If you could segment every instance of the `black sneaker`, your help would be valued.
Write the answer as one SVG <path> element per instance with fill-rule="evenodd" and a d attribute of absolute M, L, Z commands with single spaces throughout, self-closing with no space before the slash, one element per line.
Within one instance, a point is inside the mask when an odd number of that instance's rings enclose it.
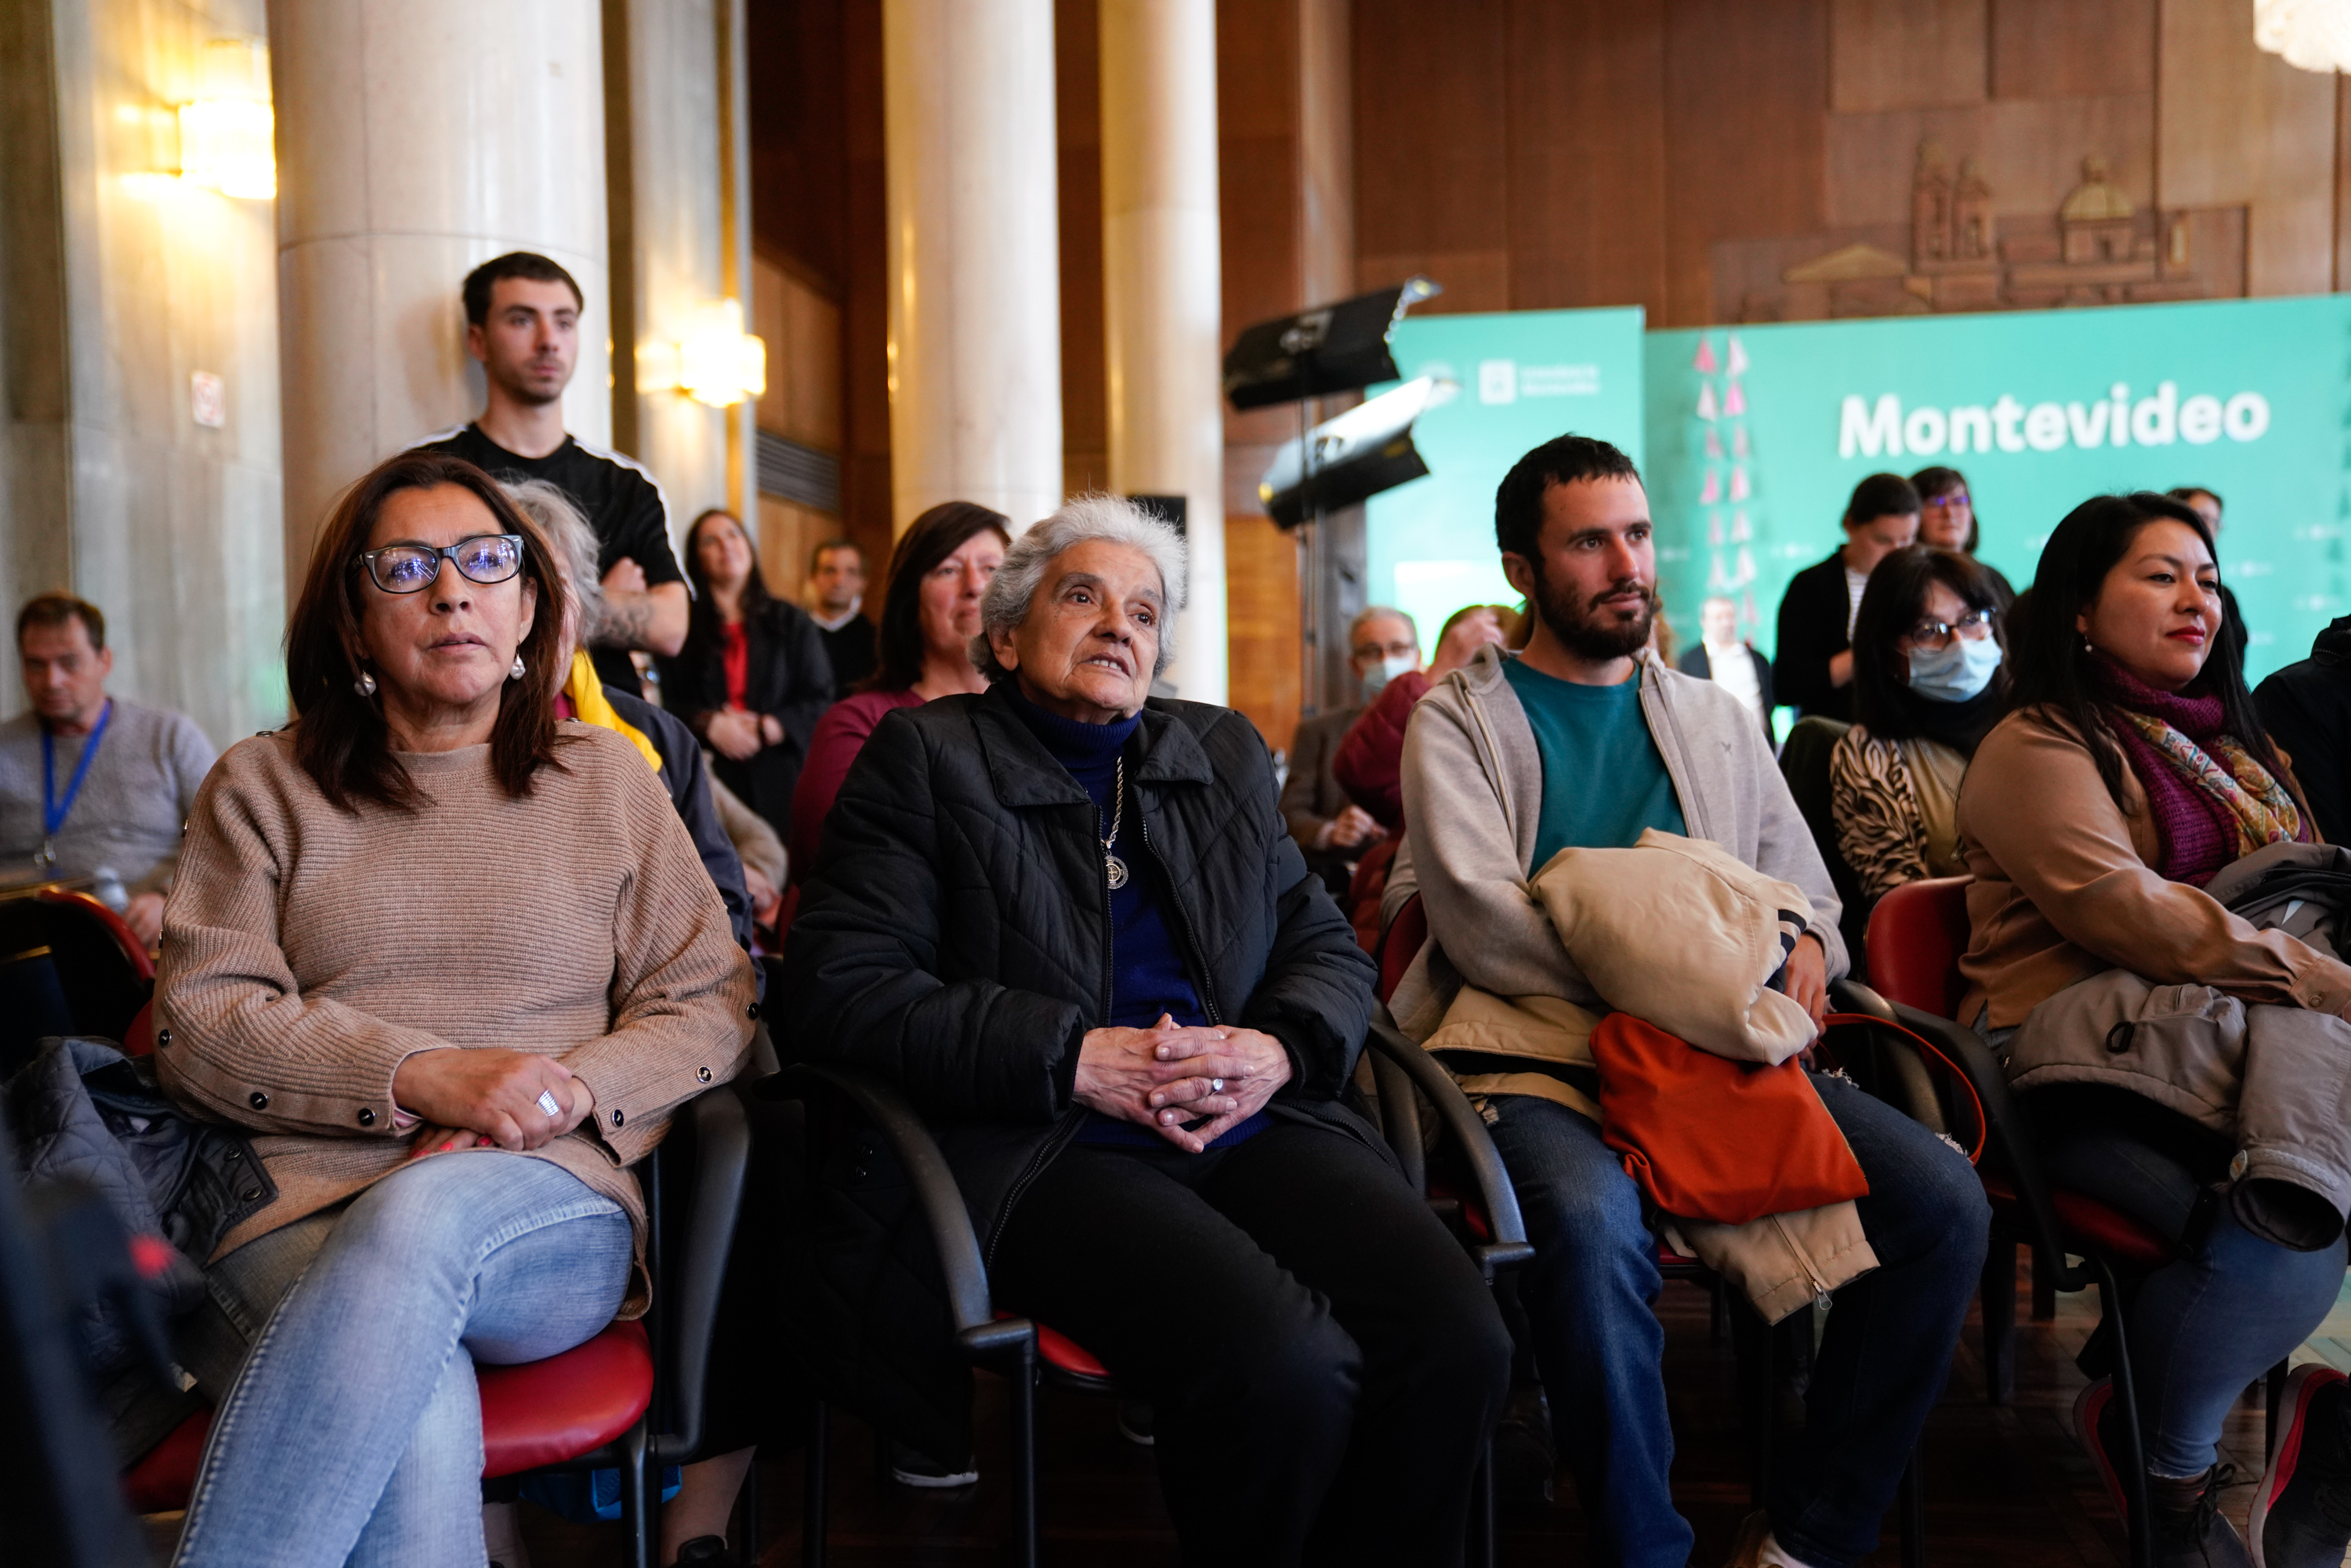
<path fill-rule="evenodd" d="M 726 1542 L 721 1535 L 705 1535 L 694 1538 L 682 1543 L 674 1561 L 677 1568 L 696 1568 L 699 1564 L 709 1568 L 728 1563 Z"/>
<path fill-rule="evenodd" d="M 979 1475 L 975 1462 L 967 1458 L 960 1467 L 950 1469 L 909 1445 L 893 1438 L 888 1441 L 887 1449 L 891 1477 L 901 1485 L 925 1489 L 950 1489 L 977 1483 Z"/>
<path fill-rule="evenodd" d="M 2351 1443 L 2346 1443 L 2346 1422 L 2351 1412 L 2345 1375 L 2321 1364 L 2296 1368 L 2286 1384 L 2275 1445 L 2254 1501 L 2249 1527 L 2253 1561 L 2262 1568 L 2306 1568 L 2320 1563 L 2337 1568 L 2351 1544 Z"/>
<path fill-rule="evenodd" d="M 2149 1490 L 2152 1568 L 2254 1568 L 2254 1560 L 2231 1521 L 2219 1511 L 2219 1493 L 2233 1484 L 2231 1467 L 2221 1466 L 2191 1481 L 2163 1481 L 2150 1476 L 2141 1482 Z M 2122 1451 L 2121 1412 L 2110 1379 L 2103 1379 L 2087 1386 L 2077 1399 L 2074 1413 L 2077 1434 L 2097 1467 L 2118 1514 L 2127 1524 L 2130 1515 L 2118 1469 Z"/>
<path fill-rule="evenodd" d="M 1497 1490 L 1505 1501 L 1553 1501 L 1557 1459 L 1545 1395 L 1541 1385 L 1530 1384 L 1512 1389 L 1494 1437 L 1492 1448 Z"/>

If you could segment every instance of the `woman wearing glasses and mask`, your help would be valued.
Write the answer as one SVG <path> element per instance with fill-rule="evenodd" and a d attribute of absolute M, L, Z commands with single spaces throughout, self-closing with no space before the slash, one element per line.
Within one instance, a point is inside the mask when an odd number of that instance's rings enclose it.
<path fill-rule="evenodd" d="M 1873 571 L 1857 612 L 1853 640 L 1855 723 L 1836 743 L 1831 760 L 1832 804 L 1841 850 L 1868 901 L 1904 883 L 1963 872 L 1958 840 L 1957 804 L 1961 779 L 1978 744 L 1998 718 L 2005 685 L 1997 590 L 1989 569 L 1956 551 L 1917 544 L 1889 554 Z"/>
<path fill-rule="evenodd" d="M 249 1128 L 266 1176 L 207 1263 L 209 1298 L 181 1354 L 220 1409 L 179 1547 L 182 1565 L 483 1562 L 476 1364 L 538 1361 L 646 1310 L 643 1201 L 632 1166 L 660 1142 L 674 1107 L 735 1074 L 750 1044 L 753 979 L 718 894 L 652 769 L 617 734 L 553 716 L 567 589 L 538 529 L 485 473 L 456 457 L 413 452 L 389 460 L 345 493 L 322 532 L 289 623 L 287 669 L 297 721 L 230 748 L 198 794 L 163 928 L 156 1027 L 162 1083 L 194 1113 Z"/>

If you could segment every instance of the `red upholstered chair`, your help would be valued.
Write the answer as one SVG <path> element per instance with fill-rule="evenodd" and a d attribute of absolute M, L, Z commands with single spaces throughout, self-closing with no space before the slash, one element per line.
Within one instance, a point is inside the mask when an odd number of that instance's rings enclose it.
<path fill-rule="evenodd" d="M 712 1333 L 748 1156 L 748 1125 L 743 1104 L 730 1088 L 706 1092 L 683 1108 L 659 1150 L 638 1166 L 651 1226 L 645 1263 L 655 1282 L 654 1309 L 641 1321 L 616 1322 L 580 1346 L 536 1363 L 477 1368 L 485 1437 L 485 1480 L 539 1470 L 619 1469 L 622 1515 L 632 1568 L 651 1568 L 653 1539 L 649 1478 L 662 1468 L 701 1458 L 704 1397 Z M 123 1485 L 136 1512 L 156 1512 L 186 1507 L 213 1419 L 209 1408 L 192 1416 L 124 1473 Z"/>
<path fill-rule="evenodd" d="M 2059 1292 L 2098 1288 L 2103 1321 L 2112 1337 L 2116 1395 L 2121 1403 L 2126 1438 L 2123 1464 L 2131 1556 L 2134 1567 L 2149 1562 L 2150 1545 L 2137 1405 L 2119 1294 L 2119 1280 L 2165 1266 L 2178 1257 L 2173 1245 L 2130 1217 L 2087 1195 L 2049 1184 L 2041 1170 L 2027 1124 L 2008 1093 L 2005 1073 L 1980 1036 L 1952 1019 L 1966 986 L 1957 966 L 1970 941 L 1965 893 L 1972 879 L 1959 876 L 1912 883 L 1886 893 L 1872 912 L 1868 940 L 1874 976 L 1902 1024 L 1927 1037 L 1965 1071 L 1981 1103 L 1991 1147 L 1980 1171 L 1993 1214 L 1993 1255 L 1987 1262 L 1984 1294 L 1986 1356 L 1994 1402 L 2005 1401 L 2011 1385 L 2015 1245 L 2035 1249 L 2035 1284 L 2046 1278 Z M 2272 1440 L 2286 1368 L 2281 1363 L 2268 1376 Z"/>
<path fill-rule="evenodd" d="M 0 1072 L 26 1059 L 42 1035 L 74 1033 L 120 1040 L 152 990 L 154 969 L 146 951 L 120 915 L 89 894 L 58 886 L 45 886 L 0 897 Z"/>

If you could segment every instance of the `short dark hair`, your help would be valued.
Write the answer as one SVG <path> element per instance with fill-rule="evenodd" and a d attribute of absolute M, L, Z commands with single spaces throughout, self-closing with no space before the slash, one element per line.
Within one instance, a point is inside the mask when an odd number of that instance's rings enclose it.
<path fill-rule="evenodd" d="M 1855 717 L 1877 739 L 1903 739 L 1916 733 L 1908 707 L 1902 699 L 1909 679 L 1895 646 L 1924 615 L 1928 589 L 1941 581 L 1972 609 L 1991 614 L 1993 636 L 2006 645 L 2001 623 L 2000 598 L 1990 570 L 1964 553 L 1916 544 L 1889 553 L 1872 570 L 1856 613 L 1852 638 Z"/>
<path fill-rule="evenodd" d="M 49 591 L 36 596 L 21 608 L 16 622 L 16 636 L 20 648 L 25 632 L 31 627 L 57 628 L 75 619 L 81 620 L 94 652 L 105 649 L 105 616 L 93 603 L 65 591 Z"/>
<path fill-rule="evenodd" d="M 844 549 L 857 554 L 861 570 L 865 568 L 865 557 L 862 547 L 850 538 L 838 536 L 818 542 L 811 550 L 809 560 L 809 570 L 811 576 L 821 567 L 823 558 L 830 553 Z"/>
<path fill-rule="evenodd" d="M 1868 476 L 1853 489 L 1841 525 L 1849 530 L 1881 517 L 1916 514 L 1923 508 L 1918 491 L 1910 480 L 1896 473 L 1878 473 Z"/>
<path fill-rule="evenodd" d="M 876 639 L 877 667 L 855 690 L 889 692 L 907 690 L 922 679 L 925 648 L 921 622 L 920 598 L 922 580 L 981 531 L 993 531 L 1008 548 L 1012 543 L 1008 517 L 978 504 L 959 500 L 941 503 L 925 511 L 910 523 L 893 549 Z"/>
<path fill-rule="evenodd" d="M 469 491 L 489 511 L 497 532 L 519 534 L 525 539 L 521 575 L 538 596 L 533 626 L 517 650 L 526 674 L 506 685 L 490 739 L 491 768 L 505 795 L 527 799 L 539 768 L 563 768 L 552 703 L 569 669 L 556 659 L 569 589 L 539 526 L 487 472 L 455 456 L 415 448 L 387 459 L 340 494 L 318 537 L 299 593 L 290 609 L 286 643 L 288 694 L 298 716 L 292 727 L 296 760 L 336 809 L 355 811 L 360 800 L 411 812 L 430 801 L 392 749 L 381 705 L 353 685 L 361 672 L 358 651 L 369 577 L 359 559 L 390 497 L 402 491 L 452 486 Z"/>
<path fill-rule="evenodd" d="M 486 326 L 495 283 L 508 278 L 560 283 L 571 289 L 578 308 L 584 311 L 584 294 L 575 278 L 563 267 L 543 255 L 524 251 L 507 253 L 477 267 L 467 275 L 463 285 L 463 300 L 468 325 Z"/>
<path fill-rule="evenodd" d="M 1961 549 L 1970 555 L 1974 554 L 1980 547 L 1981 517 L 1975 508 L 1971 489 L 1962 472 L 1948 465 L 1931 465 L 1910 475 L 1910 482 L 1921 497 L 1922 508 L 1926 500 L 1958 491 L 1968 493 L 1970 510 L 1970 525 L 1969 536 Z"/>
<path fill-rule="evenodd" d="M 2075 623 L 2142 528 L 2168 519 L 2191 528 L 2210 552 L 2213 538 L 2200 517 L 2185 504 L 2163 494 L 2139 493 L 2093 497 L 2063 518 L 2043 548 L 2031 590 L 2019 597 L 2009 616 L 2013 668 L 2008 705 L 2011 712 L 2039 706 L 2066 721 L 2083 737 L 2112 799 L 2121 803 L 2124 756 L 2103 714 L 2104 700 L 2087 667 L 2092 657 Z M 2281 783 L 2286 777 L 2243 680 L 2244 639 L 2229 634 L 2224 624 L 2196 678 L 2183 689 L 2185 695 L 2220 698 L 2226 729 Z"/>
<path fill-rule="evenodd" d="M 2216 507 L 2225 513 L 2225 502 L 2220 494 L 2207 486 L 2185 486 L 2172 488 L 2164 493 L 2170 498 L 2187 504 L 2191 504 L 2194 498 L 2200 496 L 2209 498 Z"/>
<path fill-rule="evenodd" d="M 1638 468 L 1624 452 L 1605 441 L 1570 434 L 1553 438 L 1525 454 L 1506 475 L 1496 491 L 1496 537 L 1500 552 L 1535 559 L 1543 518 L 1543 497 L 1550 486 L 1601 478 L 1625 477 L 1640 483 Z"/>

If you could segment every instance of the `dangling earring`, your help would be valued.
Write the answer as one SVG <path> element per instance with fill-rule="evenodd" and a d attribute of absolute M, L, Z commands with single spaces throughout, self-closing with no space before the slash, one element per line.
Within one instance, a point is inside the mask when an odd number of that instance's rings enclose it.
<path fill-rule="evenodd" d="M 526 667 L 522 658 L 518 653 L 515 658 L 510 670 L 510 678 L 518 681 L 525 677 Z"/>
<path fill-rule="evenodd" d="M 359 676 L 352 684 L 354 690 L 362 699 L 371 697 L 377 691 L 377 684 L 371 673 L 362 669 Z"/>

